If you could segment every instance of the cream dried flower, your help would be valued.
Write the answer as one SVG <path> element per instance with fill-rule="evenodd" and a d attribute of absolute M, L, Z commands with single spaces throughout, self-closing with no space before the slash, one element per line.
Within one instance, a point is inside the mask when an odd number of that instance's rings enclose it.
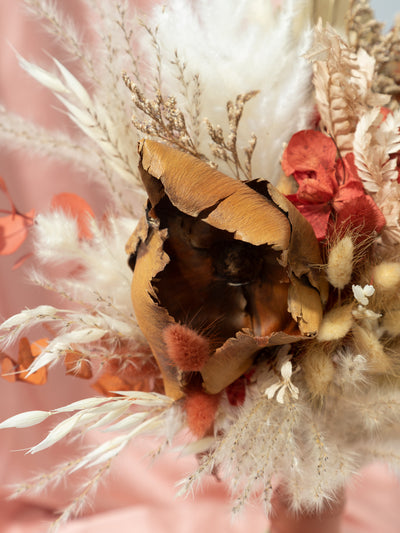
<path fill-rule="evenodd" d="M 286 360 L 281 364 L 280 371 L 281 376 L 279 380 L 268 387 L 266 389 L 264 392 L 268 399 L 272 399 L 276 393 L 276 398 L 277 402 L 282 404 L 285 403 L 285 399 L 286 391 L 293 399 L 297 400 L 299 396 L 299 388 L 294 385 L 291 380 L 292 376 L 300 370 L 298 366 L 293 373 L 293 366 L 291 360 Z"/>

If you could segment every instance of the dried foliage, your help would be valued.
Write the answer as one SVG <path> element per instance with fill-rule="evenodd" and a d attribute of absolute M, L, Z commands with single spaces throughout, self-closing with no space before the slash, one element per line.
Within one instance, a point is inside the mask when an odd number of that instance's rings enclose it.
<path fill-rule="evenodd" d="M 229 100 L 226 106 L 229 126 L 229 135 L 226 140 L 221 126 L 214 127 L 209 120 L 205 119 L 209 136 L 212 142 L 211 153 L 214 161 L 209 160 L 207 156 L 199 152 L 199 147 L 196 140 L 199 135 L 198 104 L 201 94 L 198 82 L 198 77 L 194 78 L 196 84 L 195 101 L 194 106 L 195 112 L 191 117 L 191 126 L 187 126 L 185 115 L 177 106 L 177 102 L 175 97 L 164 98 L 158 88 L 155 99 L 151 100 L 145 97 L 136 84 L 124 73 L 123 78 L 132 95 L 132 100 L 135 106 L 146 118 L 141 121 L 133 115 L 132 122 L 137 130 L 148 136 L 162 140 L 179 149 L 207 162 L 212 166 L 217 166 L 217 161 L 221 160 L 227 163 L 233 174 L 237 178 L 252 179 L 251 162 L 257 139 L 254 133 L 243 153 L 245 157 L 243 164 L 238 152 L 238 132 L 239 124 L 243 114 L 244 106 L 250 99 L 256 95 L 258 91 L 253 91 L 243 95 L 237 95 L 235 104 Z M 173 64 L 178 67 L 180 74 L 179 78 L 185 90 L 184 94 L 187 98 L 188 90 L 188 85 L 185 80 L 183 67 L 177 55 Z M 190 132 L 194 131 L 194 138 Z"/>
<path fill-rule="evenodd" d="M 244 106 L 249 100 L 257 95 L 259 91 L 252 91 L 246 94 L 237 96 L 235 103 L 229 101 L 227 104 L 227 111 L 229 127 L 229 135 L 226 140 L 221 126 L 214 127 L 208 119 L 206 119 L 207 129 L 210 137 L 213 143 L 211 147 L 212 153 L 217 160 L 219 159 L 225 161 L 231 169 L 231 171 L 238 179 L 241 176 L 246 179 L 252 179 L 251 164 L 251 159 L 258 140 L 253 132 L 248 144 L 248 147 L 244 149 L 245 158 L 244 167 L 242 166 L 240 157 L 239 157 L 237 144 L 238 140 L 238 127 L 243 114 Z"/>
<path fill-rule="evenodd" d="M 178 109 L 175 97 L 164 98 L 159 89 L 153 100 L 146 98 L 137 85 L 124 73 L 123 78 L 126 85 L 132 93 L 132 100 L 135 107 L 139 111 L 144 115 L 145 119 L 141 121 L 135 116 L 132 117 L 132 122 L 136 129 L 147 136 L 154 137 L 167 142 L 172 145 L 197 157 L 204 157 L 199 153 L 195 143 L 190 134 L 187 127 L 184 113 Z"/>
<path fill-rule="evenodd" d="M 334 140 L 342 156 L 352 151 L 354 134 L 358 121 L 367 108 L 385 105 L 390 98 L 373 92 L 371 86 L 374 73 L 374 61 L 362 48 L 357 55 L 330 27 L 324 28 L 320 25 L 316 27 L 314 44 L 308 55 L 309 59 L 314 59 L 314 82 L 317 105 L 321 118 L 321 126 Z"/>
<path fill-rule="evenodd" d="M 61 360 L 67 373 L 89 380 L 100 395 L 51 411 L 32 411 L 9 418 L 0 427 L 31 427 L 53 416 L 64 417 L 29 453 L 41 452 L 64 438 L 77 438 L 98 427 L 113 433 L 102 444 L 17 488 L 15 496 L 44 488 L 80 471 L 89 477 L 54 526 L 78 513 L 116 456 L 139 434 L 149 433 L 160 439 L 160 451 L 185 427 L 194 436 L 184 451 L 201 456 L 199 467 L 182 485 L 186 491 L 206 473 L 216 473 L 230 483 L 236 498 L 235 512 L 255 495 L 261 495 L 266 511 L 271 512 L 272 476 L 280 475 L 294 510 L 316 511 L 339 492 L 352 473 L 373 458 L 399 465 L 399 431 L 400 239 L 400 115 L 381 108 L 395 107 L 398 90 L 394 63 L 399 44 L 397 26 L 385 37 L 365 1 L 352 1 L 346 42 L 332 27 L 319 24 L 314 30 L 314 43 L 308 56 L 313 61 L 315 101 L 310 87 L 311 67 L 300 57 L 311 40 L 304 25 L 314 7 L 332 22 L 345 4 L 310 1 L 302 7 L 290 0 L 284 9 L 274 12 L 268 1 L 259 4 L 265 27 L 251 2 L 244 0 L 233 13 L 229 2 L 215 0 L 211 17 L 206 3 L 191 4 L 173 0 L 144 22 L 133 17 L 126 2 L 85 0 L 95 22 L 94 47 L 85 47 L 77 29 L 50 0 L 25 0 L 32 12 L 45 20 L 45 26 L 77 65 L 68 68 L 57 60 L 44 69 L 19 57 L 20 65 L 59 99 L 78 131 L 72 136 L 46 130 L 0 108 L 0 139 L 74 163 L 100 183 L 108 183 L 113 212 L 96 221 L 90 206 L 74 195 L 57 195 L 49 212 L 28 218 L 35 244 L 36 267 L 31 276 L 34 282 L 67 298 L 65 309 L 46 305 L 23 311 L 2 323 L 2 372 L 7 379 L 41 383 L 46 380 L 47 368 Z M 38 347 L 22 337 L 17 359 L 8 355 L 10 346 L 35 325 L 46 325 L 50 338 Z M 299 187 L 286 198 L 269 182 L 252 178 L 254 173 L 275 180 L 283 170 Z M 23 219 L 22 240 L 27 236 L 26 220 L 10 199 L 10 212 L 0 219 L 4 228 Z M 146 213 L 137 223 L 134 204 L 148 194 Z M 19 245 L 21 236 L 4 242 L 0 252 Z M 48 265 L 62 265 L 62 273 L 43 274 Z M 321 116 L 315 125 L 314 101 Z"/>
<path fill-rule="evenodd" d="M 376 21 L 368 0 L 352 0 L 348 16 L 346 32 L 347 31 L 349 43 L 356 52 L 361 48 L 367 51 L 375 60 L 375 69 L 376 75 L 373 81 L 373 88 L 375 92 L 389 95 L 392 97 L 390 106 L 393 110 L 398 109 L 400 101 L 400 84 L 399 67 L 400 63 L 399 59 L 400 55 L 400 23 L 398 18 L 388 32 L 384 32 L 384 24 L 380 23 Z"/>

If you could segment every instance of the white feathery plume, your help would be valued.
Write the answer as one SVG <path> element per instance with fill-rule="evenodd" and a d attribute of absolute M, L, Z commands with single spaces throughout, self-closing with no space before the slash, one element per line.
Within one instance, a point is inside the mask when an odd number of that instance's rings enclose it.
<path fill-rule="evenodd" d="M 36 154 L 43 157 L 49 157 L 67 162 L 78 170 L 82 171 L 89 172 L 91 176 L 98 175 L 102 175 L 97 180 L 102 182 L 104 187 L 104 174 L 102 171 L 101 157 L 89 147 L 86 138 L 73 138 L 63 131 L 58 131 L 54 130 L 50 131 L 16 114 L 6 110 L 1 104 L 0 107 L 0 141 L 5 144 L 5 148 L 9 150 L 23 150 L 30 156 Z"/>
<path fill-rule="evenodd" d="M 234 5 L 224 0 L 212 2 L 201 0 L 193 4 L 180 0 L 171 0 L 165 10 L 160 5 L 151 16 L 151 28 L 157 28 L 156 38 L 161 56 L 162 91 L 167 95 L 176 95 L 179 103 L 184 105 L 179 94 L 182 90 L 178 70 L 174 78 L 174 69 L 166 62 L 175 58 L 175 50 L 181 62 L 185 64 L 187 80 L 199 76 L 201 91 L 201 114 L 209 119 L 212 124 L 228 128 L 225 108 L 227 100 L 235 101 L 236 95 L 254 91 L 260 91 L 245 107 L 243 120 L 239 128 L 239 146 L 244 147 L 254 132 L 257 137 L 257 146 L 253 158 L 253 175 L 275 182 L 281 173 L 279 163 L 284 143 L 288 141 L 293 133 L 309 126 L 313 110 L 310 89 L 311 67 L 302 56 L 311 45 L 311 31 L 304 30 L 296 34 L 293 29 L 304 5 L 290 0 L 281 11 L 274 13 L 271 3 L 254 0 L 241 0 Z M 201 150 L 208 154 L 208 139 L 203 133 Z M 154 43 L 149 41 L 147 55 L 154 55 L 151 48 Z M 221 170 L 226 170 L 221 163 Z"/>
<path fill-rule="evenodd" d="M 54 39 L 55 38 L 64 51 L 68 53 L 71 59 L 79 59 L 84 67 L 81 74 L 91 74 L 92 79 L 94 76 L 94 59 L 91 54 L 92 50 L 87 45 L 82 38 L 82 33 L 77 27 L 71 17 L 62 12 L 60 5 L 52 0 L 24 0 L 27 11 L 37 18 L 42 20 L 42 25 Z"/>
<path fill-rule="evenodd" d="M 120 176 L 134 187 L 137 186 L 136 153 L 135 145 L 137 140 L 133 132 L 128 139 L 128 146 L 123 146 L 115 128 L 115 124 L 101 104 L 90 96 L 79 81 L 58 61 L 54 60 L 63 78 L 49 72 L 42 68 L 19 57 L 20 66 L 40 83 L 52 91 L 67 109 L 69 118 L 86 134 L 88 138 L 95 142 L 102 152 L 107 156 L 106 160 Z"/>

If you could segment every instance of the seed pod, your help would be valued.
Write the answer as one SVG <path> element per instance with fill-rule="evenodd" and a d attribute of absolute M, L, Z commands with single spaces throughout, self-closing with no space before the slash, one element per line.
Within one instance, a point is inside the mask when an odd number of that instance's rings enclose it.
<path fill-rule="evenodd" d="M 265 347 L 293 342 L 316 335 L 322 318 L 322 299 L 326 298 L 327 284 L 319 269 L 321 262 L 318 243 L 310 225 L 287 199 L 268 182 L 259 180 L 240 182 L 225 175 L 196 158 L 160 143 L 147 140 L 139 144 L 141 176 L 149 198 L 146 213 L 126 246 L 133 269 L 132 300 L 139 326 L 147 339 L 163 375 L 166 393 L 173 398 L 180 398 L 187 390 L 202 389 L 211 394 L 218 393 L 244 373 L 251 365 L 256 355 Z M 184 326 L 207 338 L 210 352 L 208 358 L 203 356 L 201 369 L 189 373 L 177 367 L 168 354 L 172 352 L 165 329 L 177 324 Z M 176 345 L 185 349 L 181 341 L 173 347 L 175 361 L 182 361 L 176 354 Z M 192 342 L 195 337 L 186 334 L 181 338 L 187 338 Z"/>

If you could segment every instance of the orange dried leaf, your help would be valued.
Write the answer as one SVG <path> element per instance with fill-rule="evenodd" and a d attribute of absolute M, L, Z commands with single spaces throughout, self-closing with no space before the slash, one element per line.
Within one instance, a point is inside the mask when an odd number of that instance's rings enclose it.
<path fill-rule="evenodd" d="M 1 377 L 8 381 L 13 383 L 17 381 L 18 380 L 18 376 L 16 373 L 18 366 L 11 358 L 6 355 L 3 355 L 1 361 Z"/>
<path fill-rule="evenodd" d="M 73 193 L 61 193 L 54 196 L 51 203 L 51 209 L 60 209 L 77 220 L 79 232 L 79 237 L 88 239 L 92 238 L 92 233 L 90 227 L 90 217 L 94 218 L 94 213 L 90 205 L 81 197 Z"/>
<path fill-rule="evenodd" d="M 130 390 L 130 388 L 121 377 L 108 373 L 104 373 L 92 386 L 96 391 L 103 395 L 108 396 L 115 396 L 114 391 L 126 391 Z"/>
<path fill-rule="evenodd" d="M 88 379 L 92 378 L 92 369 L 90 361 L 81 353 L 75 351 L 71 351 L 66 354 L 64 359 L 64 363 L 66 370 L 66 374 L 72 375 L 84 379 Z"/>
<path fill-rule="evenodd" d="M 19 367 L 19 371 L 20 371 L 18 379 L 25 382 L 36 385 L 42 385 L 46 383 L 47 381 L 47 368 L 43 367 L 28 376 L 28 371 L 24 371 L 21 367 Z"/>
<path fill-rule="evenodd" d="M 26 238 L 28 233 L 28 228 L 32 225 L 34 214 L 34 209 L 23 215 L 16 213 L 4 217 L 0 217 L 0 255 L 9 255 L 13 253 L 22 245 Z"/>
<path fill-rule="evenodd" d="M 27 338 L 24 337 L 19 340 L 18 363 L 20 368 L 24 370 L 28 369 L 34 360 L 30 344 Z"/>
<path fill-rule="evenodd" d="M 19 373 L 18 378 L 19 380 L 36 385 L 41 385 L 47 383 L 47 368 L 45 367 L 41 368 L 32 374 L 28 375 L 30 365 L 31 365 L 35 358 L 40 354 L 42 350 L 48 343 L 47 339 L 40 339 L 30 345 L 30 344 L 27 338 L 21 338 L 19 345 L 18 366 Z"/>
<path fill-rule="evenodd" d="M 49 340 L 46 338 L 41 338 L 31 343 L 30 347 L 31 349 L 32 355 L 35 359 L 38 356 L 49 343 Z"/>

